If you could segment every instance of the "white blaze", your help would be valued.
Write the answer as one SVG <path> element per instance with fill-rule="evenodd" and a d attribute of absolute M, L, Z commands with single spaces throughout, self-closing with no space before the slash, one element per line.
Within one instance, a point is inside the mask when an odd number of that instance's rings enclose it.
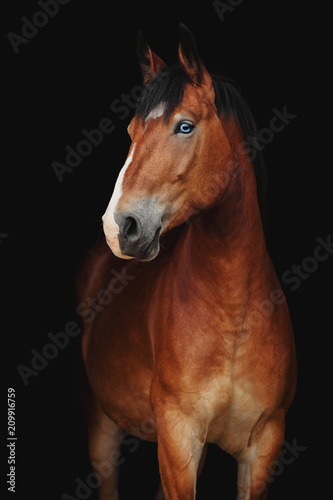
<path fill-rule="evenodd" d="M 119 228 L 114 218 L 114 212 L 116 211 L 117 205 L 119 200 L 122 195 L 122 191 L 123 179 L 127 169 L 132 161 L 135 149 L 136 143 L 134 143 L 131 151 L 126 160 L 126 161 L 119 174 L 115 185 L 113 193 L 105 213 L 102 218 L 104 231 L 106 238 L 107 243 L 115 255 L 122 258 L 131 258 L 122 254 L 120 248 L 119 249 L 118 234 Z"/>
<path fill-rule="evenodd" d="M 146 121 L 149 119 L 154 119 L 154 120 L 158 118 L 164 114 L 166 108 L 166 104 L 165 102 L 161 102 L 149 113 L 145 121 Z"/>

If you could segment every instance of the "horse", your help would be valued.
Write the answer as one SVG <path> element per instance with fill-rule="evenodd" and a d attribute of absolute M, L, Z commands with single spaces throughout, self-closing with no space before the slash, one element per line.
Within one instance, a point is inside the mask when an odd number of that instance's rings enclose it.
<path fill-rule="evenodd" d="M 105 237 L 87 253 L 78 276 L 77 290 L 83 324 L 82 353 L 86 379 L 85 396 L 90 460 L 100 482 L 99 495 L 101 500 L 117 500 L 118 461 L 122 439 L 129 434 L 157 442 L 161 487 L 158 498 L 169 500 L 194 500 L 196 493 L 196 479 L 205 457 L 206 443 L 214 443 L 237 460 L 237 488 L 239 500 L 265 500 L 284 439 L 286 413 L 294 398 L 297 373 L 293 333 L 286 300 L 267 250 L 264 231 L 265 169 L 261 152 L 252 147 L 257 133 L 253 116 L 238 87 L 233 81 L 208 72 L 199 56 L 193 35 L 184 25 L 180 25 L 179 61 L 168 67 L 139 35 L 138 56 L 144 82 L 143 90 L 128 130 L 132 142 L 125 163 L 118 176 L 110 201 L 102 218 Z"/>

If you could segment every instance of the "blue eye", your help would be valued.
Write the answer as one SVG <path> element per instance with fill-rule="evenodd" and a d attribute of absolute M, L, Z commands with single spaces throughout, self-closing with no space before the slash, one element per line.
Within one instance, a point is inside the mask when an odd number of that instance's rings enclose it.
<path fill-rule="evenodd" d="M 177 127 L 175 132 L 177 133 L 190 134 L 196 126 L 192 124 L 184 121 L 182 122 L 180 122 Z"/>

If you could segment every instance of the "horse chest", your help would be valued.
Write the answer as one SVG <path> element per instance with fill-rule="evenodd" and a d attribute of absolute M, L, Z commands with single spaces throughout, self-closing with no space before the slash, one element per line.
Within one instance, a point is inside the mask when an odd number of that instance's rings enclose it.
<path fill-rule="evenodd" d="M 201 423 L 202 428 L 206 429 L 206 441 L 217 444 L 230 454 L 235 454 L 247 448 L 255 424 L 265 412 L 265 405 L 260 396 L 260 389 L 256 380 L 252 378 L 250 373 L 236 354 L 234 359 L 230 356 L 223 357 L 220 353 L 216 352 L 205 358 L 192 357 L 193 365 L 188 365 L 185 358 L 183 367 L 175 366 L 174 376 L 168 374 L 167 391 L 172 400 L 175 398 L 181 412 Z"/>
<path fill-rule="evenodd" d="M 207 441 L 220 443 L 228 453 L 234 453 L 246 446 L 255 423 L 263 413 L 265 408 L 261 398 L 261 383 L 252 367 L 254 352 L 253 341 L 246 332 L 225 331 L 217 315 L 207 315 L 202 321 L 194 311 L 190 315 L 184 314 L 172 319 L 169 315 L 169 325 L 168 334 L 158 340 L 154 360 L 159 367 L 157 376 L 165 395 L 177 399 L 181 411 L 197 418 L 202 421 L 207 429 Z"/>

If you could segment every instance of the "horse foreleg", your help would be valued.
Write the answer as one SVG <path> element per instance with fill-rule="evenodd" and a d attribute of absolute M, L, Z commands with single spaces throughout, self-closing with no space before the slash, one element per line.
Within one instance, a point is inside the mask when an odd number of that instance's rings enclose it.
<path fill-rule="evenodd" d="M 99 500 L 118 500 L 118 490 L 117 486 L 118 480 L 118 465 L 120 462 L 120 452 L 122 431 L 118 425 L 108 418 L 102 410 L 95 403 L 90 410 L 88 422 L 88 429 L 89 451 L 91 464 L 94 471 L 101 483 L 99 487 Z"/>
<path fill-rule="evenodd" d="M 166 411 L 157 416 L 158 455 L 161 478 L 165 500 L 194 500 L 196 489 L 196 479 L 198 466 L 204 445 L 204 437 L 195 424 L 189 419 L 179 412 L 175 411 Z"/>
<path fill-rule="evenodd" d="M 275 468 L 278 462 L 284 438 L 284 431 L 285 427 L 284 418 L 284 412 L 280 411 L 269 419 L 260 435 L 254 440 L 243 457 L 238 460 L 238 476 L 237 480 L 238 494 L 237 500 L 264 500 L 267 498 L 268 488 L 273 476 Z"/>
<path fill-rule="evenodd" d="M 205 445 L 201 456 L 198 468 L 197 475 L 199 477 L 203 469 L 205 462 L 207 454 L 207 445 Z M 165 497 L 163 492 L 162 483 L 160 483 L 157 493 L 155 497 L 155 500 L 165 500 Z"/>

